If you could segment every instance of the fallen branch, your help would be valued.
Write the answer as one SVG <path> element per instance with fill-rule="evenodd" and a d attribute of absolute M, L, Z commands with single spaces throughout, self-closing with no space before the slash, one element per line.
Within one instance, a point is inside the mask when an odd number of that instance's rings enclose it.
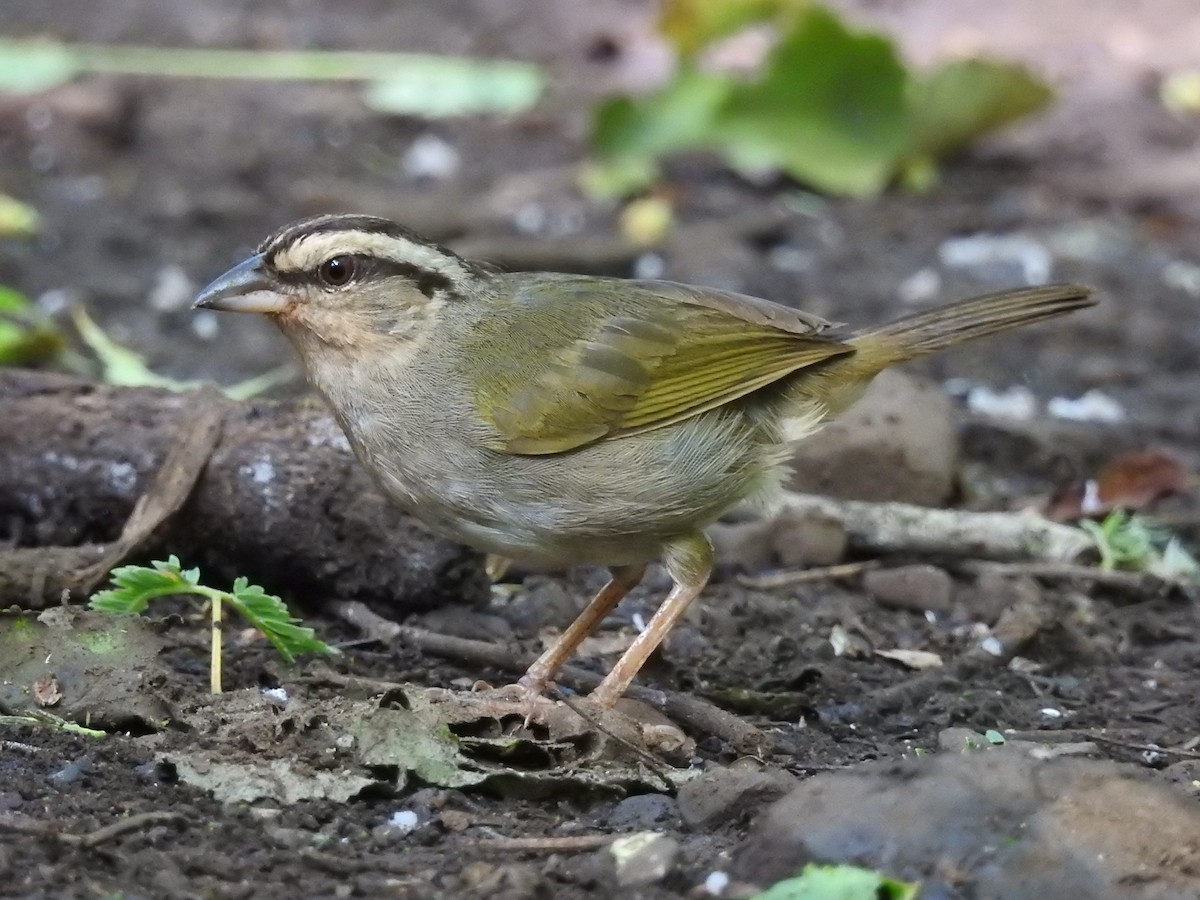
<path fill-rule="evenodd" d="M 1079 529 L 1052 522 L 1032 512 L 978 512 L 930 508 L 895 502 L 881 503 L 841 500 L 811 495 L 787 493 L 783 507 L 797 515 L 815 514 L 840 523 L 848 535 L 850 547 L 860 552 L 882 554 L 900 553 L 941 555 L 1000 560 L 1037 560 L 1051 562 L 1072 562 L 1094 546 L 1092 538 Z"/>
<path fill-rule="evenodd" d="M 64 589 L 73 589 L 77 601 L 97 574 L 105 575 L 115 545 L 124 553 L 133 545 L 144 559 L 172 553 L 224 580 L 242 576 L 313 606 L 332 596 L 368 599 L 392 615 L 487 597 L 487 584 L 478 555 L 431 533 L 386 501 L 357 464 L 342 433 L 320 405 L 302 402 L 222 403 L 209 420 L 201 394 L 102 386 L 52 374 L 0 369 L 0 421 L 5 422 L 0 451 L 0 527 L 8 528 L 16 550 L 0 551 L 0 605 L 42 606 L 59 602 Z M 82 570 L 86 576 L 83 586 L 72 577 Z M 176 461 L 163 467 L 173 447 Z"/>

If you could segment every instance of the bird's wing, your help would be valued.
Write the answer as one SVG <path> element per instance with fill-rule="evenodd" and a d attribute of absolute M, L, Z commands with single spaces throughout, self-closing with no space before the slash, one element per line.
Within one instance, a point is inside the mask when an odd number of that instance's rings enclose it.
<path fill-rule="evenodd" d="M 729 403 L 802 368 L 854 351 L 840 340 L 820 334 L 831 325 L 821 318 L 757 298 L 665 282 L 545 276 L 530 281 L 528 274 L 505 296 L 511 297 L 477 327 L 468 340 L 467 375 L 476 392 L 477 409 L 496 435 L 485 443 L 489 448 L 514 454 L 539 455 L 568 451 L 606 437 L 620 437 L 662 427 Z M 506 348 L 497 354 L 495 341 Z"/>

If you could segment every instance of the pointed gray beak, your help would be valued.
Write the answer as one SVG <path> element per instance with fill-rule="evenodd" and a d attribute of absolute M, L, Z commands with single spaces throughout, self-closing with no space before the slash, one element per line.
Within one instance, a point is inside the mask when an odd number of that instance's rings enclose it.
<path fill-rule="evenodd" d="M 201 291 L 192 305 L 192 309 L 208 309 L 237 312 L 251 312 L 273 314 L 282 312 L 288 305 L 290 299 L 276 290 L 264 269 L 262 254 L 257 254 L 234 267 L 212 282 Z"/>

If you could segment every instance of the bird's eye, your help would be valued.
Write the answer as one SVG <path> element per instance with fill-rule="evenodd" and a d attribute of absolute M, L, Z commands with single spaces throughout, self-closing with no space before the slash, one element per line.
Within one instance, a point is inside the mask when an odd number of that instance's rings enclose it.
<path fill-rule="evenodd" d="M 350 256 L 335 256 L 325 261 L 318 267 L 317 274 L 322 283 L 331 287 L 342 287 L 349 283 L 355 276 L 356 266 L 354 258 Z"/>

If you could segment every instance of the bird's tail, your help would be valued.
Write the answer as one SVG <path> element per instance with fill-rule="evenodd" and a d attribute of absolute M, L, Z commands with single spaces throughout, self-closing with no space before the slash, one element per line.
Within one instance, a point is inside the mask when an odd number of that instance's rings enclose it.
<path fill-rule="evenodd" d="M 988 294 L 905 316 L 883 325 L 861 330 L 848 340 L 856 348 L 860 357 L 867 357 L 879 364 L 879 371 L 891 364 L 921 357 L 950 346 L 1094 305 L 1090 288 L 1072 284 L 1056 284 Z"/>

